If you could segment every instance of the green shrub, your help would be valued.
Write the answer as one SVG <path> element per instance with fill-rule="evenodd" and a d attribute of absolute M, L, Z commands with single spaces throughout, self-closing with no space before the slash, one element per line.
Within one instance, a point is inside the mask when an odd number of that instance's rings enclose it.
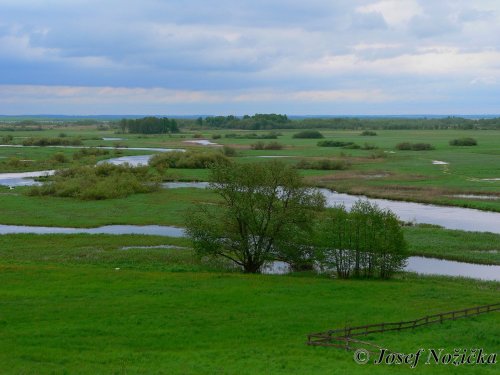
<path fill-rule="evenodd" d="M 78 160 L 82 158 L 93 156 L 99 156 L 108 155 L 109 151 L 104 149 L 94 148 L 82 148 L 73 154 L 73 158 L 74 160 Z"/>
<path fill-rule="evenodd" d="M 320 159 L 322 160 L 311 160 L 313 161 L 305 160 L 301 160 L 296 164 L 296 168 L 301 169 L 325 170 L 343 170 L 348 169 L 349 163 L 345 161 L 341 160 Z"/>
<path fill-rule="evenodd" d="M 229 159 L 221 152 L 205 151 L 202 152 L 198 151 L 192 151 L 184 152 L 176 151 L 174 152 L 170 152 L 154 155 L 149 161 L 149 165 L 160 171 L 170 168 L 202 169 L 208 168 L 214 164 L 219 163 L 230 163 Z"/>
<path fill-rule="evenodd" d="M 256 143 L 251 145 L 251 149 L 256 150 L 279 150 L 283 149 L 284 146 L 281 144 L 277 142 L 270 142 L 266 144 L 264 142 L 260 141 L 259 141 Z"/>
<path fill-rule="evenodd" d="M 55 153 L 52 157 L 51 159 L 55 162 L 60 163 L 64 163 L 68 161 L 67 157 L 62 153 Z"/>
<path fill-rule="evenodd" d="M 361 149 L 361 146 L 355 143 L 351 143 L 349 144 L 344 146 L 341 148 L 348 149 Z"/>
<path fill-rule="evenodd" d="M 272 131 L 272 132 L 262 134 L 250 133 L 244 133 L 240 134 L 236 133 L 231 133 L 225 134 L 226 139 L 227 138 L 244 139 L 277 139 L 280 134 L 281 136 L 281 133 L 276 132 Z"/>
<path fill-rule="evenodd" d="M 107 163 L 103 163 L 96 166 L 84 166 L 61 170 L 59 171 L 41 186 L 33 186 L 27 192 L 28 195 L 44 195 L 62 197 L 70 197 L 85 200 L 99 200 L 125 197 L 137 193 L 145 193 L 154 191 L 159 189 L 159 176 L 150 172 L 149 167 L 133 167 L 126 165 L 114 165 Z"/>
<path fill-rule="evenodd" d="M 311 139 L 318 138 L 324 138 L 324 137 L 319 131 L 315 130 L 305 130 L 303 131 L 302 131 L 293 135 L 293 138 L 313 138 Z"/>
<path fill-rule="evenodd" d="M 58 145 L 67 146 L 75 146 L 82 145 L 81 139 L 77 138 L 49 138 L 43 137 L 45 138 L 29 138 L 22 141 L 23 146 L 54 146 Z"/>
<path fill-rule="evenodd" d="M 220 139 L 222 136 L 219 134 L 213 134 L 212 137 L 213 140 Z"/>
<path fill-rule="evenodd" d="M 353 144 L 353 142 L 331 141 L 333 140 L 323 140 L 325 141 L 320 141 L 316 144 L 320 147 L 344 147 Z"/>
<path fill-rule="evenodd" d="M 10 144 L 13 140 L 13 136 L 11 135 L 6 135 L 2 137 L 1 142 L 3 144 Z"/>
<path fill-rule="evenodd" d="M 359 135 L 364 136 L 377 136 L 377 133 L 373 131 L 370 130 L 366 130 L 364 131 Z"/>
<path fill-rule="evenodd" d="M 237 156 L 237 151 L 235 148 L 225 145 L 224 145 L 222 149 L 223 154 L 228 157 L 232 157 Z"/>
<path fill-rule="evenodd" d="M 468 137 L 464 137 L 464 138 L 455 139 L 450 141 L 449 144 L 452 146 L 475 146 L 477 145 L 477 141 L 473 138 Z"/>
<path fill-rule="evenodd" d="M 404 142 L 396 145 L 396 149 L 401 150 L 410 150 L 414 151 L 431 150 L 435 149 L 431 144 L 425 143 L 415 143 L 413 144 L 408 142 Z"/>
<path fill-rule="evenodd" d="M 372 144 L 367 143 L 365 142 L 363 146 L 362 145 L 361 149 L 366 150 L 374 150 L 378 148 L 378 147 Z"/>

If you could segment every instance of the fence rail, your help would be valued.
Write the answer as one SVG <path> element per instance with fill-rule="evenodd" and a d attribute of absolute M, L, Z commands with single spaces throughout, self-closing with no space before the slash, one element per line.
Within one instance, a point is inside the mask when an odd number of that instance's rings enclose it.
<path fill-rule="evenodd" d="M 356 340 L 351 339 L 352 337 L 366 335 L 373 333 L 378 333 L 397 330 L 410 329 L 430 324 L 441 323 L 447 320 L 454 320 L 500 310 L 500 303 L 497 303 L 488 305 L 478 306 L 465 309 L 430 315 L 417 319 L 409 321 L 392 322 L 350 327 L 346 327 L 342 329 L 328 330 L 330 331 L 309 334 L 307 345 L 314 345 L 342 347 L 346 349 L 350 349 L 349 343 Z"/>

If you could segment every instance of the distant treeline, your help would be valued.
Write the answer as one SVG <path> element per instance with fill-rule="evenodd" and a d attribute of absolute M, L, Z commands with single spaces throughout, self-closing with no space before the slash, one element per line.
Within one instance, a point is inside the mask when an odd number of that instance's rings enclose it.
<path fill-rule="evenodd" d="M 124 119 L 117 121 L 108 121 L 87 119 L 81 120 L 72 119 L 55 121 L 41 120 L 4 121 L 0 120 L 0 131 L 44 130 L 56 127 L 77 126 L 85 126 L 90 125 L 97 126 L 97 130 L 119 129 L 123 132 L 146 134 L 174 133 L 179 131 L 179 127 L 213 129 L 269 130 L 288 129 L 306 129 L 371 130 L 380 130 L 384 129 L 391 130 L 420 129 L 424 130 L 455 129 L 471 130 L 476 129 L 495 129 L 500 130 L 500 117 L 484 119 L 468 119 L 460 117 L 430 118 L 398 118 L 394 117 L 362 118 L 351 117 L 290 119 L 286 115 L 278 114 L 256 114 L 252 116 L 246 115 L 242 117 L 232 116 L 216 116 L 200 117 L 196 119 L 185 118 L 173 119 L 153 117 L 146 117 L 139 119 Z"/>
<path fill-rule="evenodd" d="M 197 125 L 213 128 L 240 129 L 256 130 L 265 129 L 292 128 L 291 122 L 286 115 L 274 114 L 256 114 L 252 116 L 246 115 L 241 118 L 234 116 L 220 116 L 201 118 L 201 117 L 196 120 Z"/>
<path fill-rule="evenodd" d="M 199 118 L 195 121 L 196 125 L 208 128 L 240 129 L 251 130 L 296 129 L 308 129 L 313 128 L 349 130 L 380 129 L 398 130 L 411 129 L 487 129 L 500 129 L 500 118 L 484 119 L 475 120 L 458 117 L 434 118 L 313 118 L 294 120 L 290 120 L 286 115 L 272 114 L 257 114 L 253 116 L 244 115 L 242 118 L 234 116 L 222 116 Z"/>
<path fill-rule="evenodd" d="M 159 134 L 174 133 L 179 132 L 179 129 L 177 123 L 174 119 L 151 117 L 146 117 L 141 119 L 123 119 L 119 121 L 119 126 L 123 133 L 128 132 L 128 133 L 143 134 Z"/>

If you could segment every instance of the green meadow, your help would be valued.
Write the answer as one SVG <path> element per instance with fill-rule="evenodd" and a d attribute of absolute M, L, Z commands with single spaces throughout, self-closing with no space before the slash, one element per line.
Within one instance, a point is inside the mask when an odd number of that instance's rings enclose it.
<path fill-rule="evenodd" d="M 185 246 L 185 240 L 143 236 L 65 235 L 9 235 L 0 237 L 0 295 L 0 346 L 0 373 L 77 374 L 89 373 L 102 374 L 144 373 L 163 374 L 301 374 L 346 373 L 375 374 L 419 372 L 433 374 L 475 373 L 480 374 L 496 373 L 497 366 L 467 366 L 421 365 L 412 371 L 408 365 L 358 365 L 353 360 L 353 353 L 334 348 L 310 347 L 305 344 L 308 333 L 352 325 L 411 319 L 435 313 L 498 302 L 498 283 L 479 282 L 470 280 L 402 275 L 391 281 L 354 280 L 344 281 L 308 274 L 293 274 L 289 276 L 247 275 L 224 270 L 224 265 L 197 258 L 187 249 L 123 249 L 123 247 L 164 245 Z M 500 350 L 498 312 L 470 318 L 394 333 L 371 335 L 367 340 L 395 351 L 413 353 L 421 348 L 483 348 L 488 354 Z"/>
<path fill-rule="evenodd" d="M 188 239 L 138 235 L 54 235 L 10 234 L 0 236 L 0 374 L 388 374 L 424 373 L 433 374 L 497 374 L 499 365 L 424 365 L 412 369 L 407 365 L 357 365 L 352 353 L 336 348 L 306 346 L 307 334 L 347 326 L 415 319 L 432 314 L 499 302 L 499 282 L 398 273 L 393 280 L 352 279 L 342 280 L 305 271 L 283 275 L 244 275 L 227 262 L 196 256 Z M 452 205 L 500 212 L 500 181 L 492 180 L 500 177 L 500 139 L 498 130 L 376 130 L 377 136 L 361 136 L 359 131 L 319 129 L 324 139 L 293 139 L 300 130 L 280 130 L 277 139 L 228 138 L 225 134 L 265 134 L 269 131 L 218 130 L 183 127 L 180 134 L 166 135 L 117 134 L 106 126 L 50 126 L 38 130 L 0 131 L 0 138 L 11 133 L 13 146 L 0 147 L 0 173 L 57 169 L 92 164 L 107 158 L 155 153 L 151 151 L 112 150 L 108 153 L 75 158 L 78 148 L 48 147 L 14 147 L 27 138 L 56 137 L 80 138 L 84 146 L 183 148 L 193 150 L 219 152 L 220 147 L 200 146 L 186 141 L 206 138 L 235 150 L 234 162 L 245 163 L 267 160 L 261 156 L 285 156 L 282 161 L 293 164 L 323 160 L 342 161 L 348 166 L 342 170 L 300 169 L 307 184 L 348 193 L 444 205 Z M 203 203 L 216 203 L 219 198 L 208 190 L 190 188 L 167 189 L 115 199 L 91 200 L 27 195 L 28 187 L 0 187 L 0 224 L 88 228 L 116 224 L 184 226 L 188 209 Z M 497 312 L 405 331 L 370 335 L 362 339 L 401 353 L 411 353 L 423 348 L 441 348 L 451 352 L 456 348 L 481 348 L 489 354 L 500 351 L 500 319 Z M 403 227 L 409 254 L 500 266 L 500 234 L 448 230 L 428 224 Z M 164 181 L 207 181 L 209 169 L 169 169 L 163 174 Z M 402 151 L 395 147 L 401 142 L 430 143 L 435 149 L 424 151 Z M 316 146 L 319 140 L 353 142 L 367 149 Z M 449 140 L 466 137 L 477 139 L 478 146 L 449 146 Z M 257 142 L 279 142 L 283 149 L 256 150 L 251 147 Z M 104 137 L 124 139 L 105 142 Z M 449 164 L 432 164 L 436 160 Z"/>

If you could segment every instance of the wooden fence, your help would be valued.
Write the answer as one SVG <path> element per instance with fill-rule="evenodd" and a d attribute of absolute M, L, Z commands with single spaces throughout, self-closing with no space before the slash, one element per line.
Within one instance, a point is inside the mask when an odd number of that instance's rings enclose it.
<path fill-rule="evenodd" d="M 378 333 L 388 331 L 399 331 L 405 329 L 410 329 L 430 324 L 439 323 L 448 320 L 453 320 L 468 317 L 500 310 L 500 303 L 480 306 L 454 311 L 430 315 L 415 320 L 407 321 L 374 324 L 361 326 L 348 327 L 317 333 L 312 333 L 308 335 L 308 345 L 332 346 L 345 348 L 347 350 L 351 349 L 350 342 L 359 342 L 361 341 L 352 339 L 352 337 L 366 335 L 373 333 Z"/>

